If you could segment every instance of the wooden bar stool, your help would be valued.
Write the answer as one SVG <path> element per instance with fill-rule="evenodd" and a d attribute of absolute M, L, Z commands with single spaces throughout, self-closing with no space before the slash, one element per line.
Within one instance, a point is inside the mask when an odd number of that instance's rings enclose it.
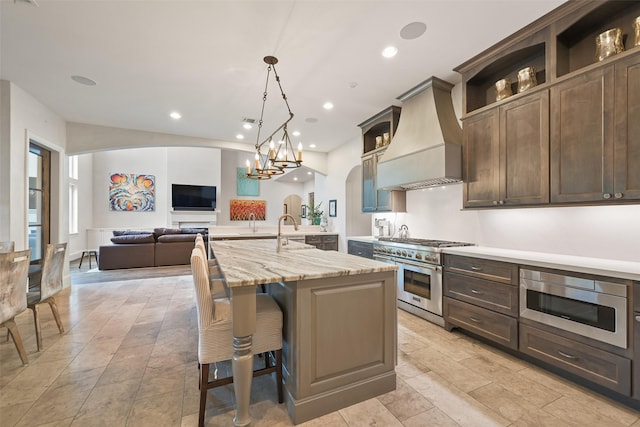
<path fill-rule="evenodd" d="M 79 268 L 81 268 L 83 260 L 85 256 L 88 256 L 90 269 L 92 268 L 91 259 L 92 255 L 95 259 L 97 265 L 98 264 L 97 255 L 97 251 L 95 250 L 84 250 L 82 253 L 81 259 L 80 261 Z"/>

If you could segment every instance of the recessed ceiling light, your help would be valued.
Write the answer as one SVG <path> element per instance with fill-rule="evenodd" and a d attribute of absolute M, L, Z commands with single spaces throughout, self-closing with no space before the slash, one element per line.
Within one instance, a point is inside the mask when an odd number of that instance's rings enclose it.
<path fill-rule="evenodd" d="M 415 39 L 423 35 L 426 31 L 427 27 L 425 23 L 421 22 L 413 22 L 408 24 L 401 29 L 400 34 L 401 38 L 406 40 L 410 40 Z"/>
<path fill-rule="evenodd" d="M 77 75 L 74 75 L 70 78 L 74 81 L 81 84 L 89 86 L 95 86 L 96 82 L 93 80 L 86 77 Z"/>
<path fill-rule="evenodd" d="M 391 58 L 395 56 L 397 54 L 398 50 L 395 46 L 389 46 L 385 48 L 384 48 L 382 52 L 382 56 L 386 58 Z"/>
<path fill-rule="evenodd" d="M 298 177 L 294 177 L 293 180 L 296 181 L 298 180 Z"/>
<path fill-rule="evenodd" d="M 326 102 L 323 104 L 323 108 L 326 110 L 330 110 L 333 109 L 334 105 L 330 102 Z"/>
<path fill-rule="evenodd" d="M 316 144 L 310 144 L 309 147 L 312 148 L 316 148 Z"/>
<path fill-rule="evenodd" d="M 313 117 L 309 117 L 305 119 L 305 122 L 310 123 L 317 123 L 318 121 L 318 119 Z"/>
<path fill-rule="evenodd" d="M 175 111 L 170 113 L 170 117 L 175 120 L 177 120 L 181 118 L 182 117 L 180 113 Z"/>
<path fill-rule="evenodd" d="M 243 126 L 244 129 L 248 130 L 252 129 L 252 125 L 249 123 L 244 123 Z"/>
<path fill-rule="evenodd" d="M 244 139 L 244 135 L 242 134 L 237 134 L 236 136 L 236 140 L 237 139 L 241 140 Z"/>
<path fill-rule="evenodd" d="M 307 172 L 308 175 L 312 175 L 312 172 L 310 171 Z"/>
<path fill-rule="evenodd" d="M 296 137 L 301 135 L 301 133 L 300 132 L 296 130 L 297 131 L 293 131 L 292 134 L 293 136 L 297 136 Z"/>

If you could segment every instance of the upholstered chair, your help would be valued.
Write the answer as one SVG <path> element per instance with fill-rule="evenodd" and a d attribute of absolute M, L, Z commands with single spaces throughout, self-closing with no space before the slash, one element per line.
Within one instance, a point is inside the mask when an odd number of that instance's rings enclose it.
<path fill-rule="evenodd" d="M 14 252 L 15 248 L 15 243 L 12 241 L 0 241 L 0 253 Z"/>
<path fill-rule="evenodd" d="M 47 245 L 42 271 L 42 275 L 40 283 L 36 290 L 28 293 L 27 296 L 28 308 L 33 311 L 38 352 L 42 347 L 42 339 L 39 310 L 39 306 L 45 303 L 49 304 L 60 333 L 64 333 L 64 328 L 62 324 L 55 299 L 55 295 L 63 289 L 63 270 L 67 243 L 64 243 Z"/>
<path fill-rule="evenodd" d="M 207 393 L 209 389 L 232 383 L 234 377 L 219 378 L 209 381 L 210 364 L 232 359 L 233 353 L 233 344 L 231 309 L 229 298 L 213 299 L 210 290 L 206 259 L 202 255 L 199 248 L 194 248 L 191 257 L 191 267 L 195 290 L 198 322 L 198 358 L 200 370 L 199 388 L 200 392 L 199 426 L 203 427 L 205 414 Z M 274 300 L 266 294 L 256 294 L 256 331 L 253 337 L 253 344 L 252 349 L 255 354 L 264 353 L 269 353 L 265 360 L 265 368 L 254 371 L 253 376 L 276 373 L 278 401 L 283 403 L 282 378 L 282 312 Z M 275 367 L 271 361 L 271 355 L 275 362 Z"/>
<path fill-rule="evenodd" d="M 211 292 L 214 299 L 221 298 L 229 298 L 229 291 L 224 282 L 224 278 L 221 273 L 220 269 L 215 259 L 207 259 L 207 252 L 202 235 L 198 233 L 195 240 L 195 247 L 200 250 L 204 259 L 206 260 L 208 268 Z"/>
<path fill-rule="evenodd" d="M 0 326 L 7 327 L 9 335 L 12 337 L 17 350 L 23 364 L 28 364 L 28 358 L 14 318 L 27 309 L 27 305 L 26 290 L 28 286 L 28 274 L 30 262 L 30 249 L 22 251 L 0 253 Z"/>

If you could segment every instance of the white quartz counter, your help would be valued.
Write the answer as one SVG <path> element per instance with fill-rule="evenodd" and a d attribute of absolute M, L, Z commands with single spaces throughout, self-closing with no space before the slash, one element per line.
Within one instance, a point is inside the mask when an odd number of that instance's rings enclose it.
<path fill-rule="evenodd" d="M 506 249 L 478 246 L 443 248 L 442 253 L 489 259 L 539 267 L 543 267 L 613 277 L 635 280 L 640 282 L 640 263 L 634 262 L 556 254 Z"/>
<path fill-rule="evenodd" d="M 348 239 L 346 240 L 351 240 L 368 243 L 373 243 L 378 241 L 378 237 L 368 236 L 351 236 L 346 238 Z"/>
<path fill-rule="evenodd" d="M 237 239 L 260 238 L 277 238 L 278 226 L 257 225 L 254 232 L 253 227 L 223 226 L 208 227 L 210 239 Z M 320 226 L 300 225 L 296 231 L 293 225 L 283 225 L 281 228 L 282 235 L 286 237 L 303 237 L 309 235 L 335 235 L 338 233 L 326 232 L 322 232 Z"/>
<path fill-rule="evenodd" d="M 230 240 L 212 241 L 211 246 L 229 287 L 248 286 L 286 281 L 292 281 L 362 274 L 397 270 L 396 266 L 345 253 L 334 251 L 325 251 L 317 249 L 313 246 L 290 241 L 280 253 L 276 252 L 276 241 L 261 239 L 259 240 Z"/>

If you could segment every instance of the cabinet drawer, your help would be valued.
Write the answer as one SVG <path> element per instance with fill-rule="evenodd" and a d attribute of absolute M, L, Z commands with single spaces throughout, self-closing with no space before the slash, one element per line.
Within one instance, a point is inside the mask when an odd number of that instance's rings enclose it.
<path fill-rule="evenodd" d="M 494 282 L 478 278 L 445 271 L 444 276 L 444 295 L 514 317 L 518 317 L 518 288 L 504 283 Z"/>
<path fill-rule="evenodd" d="M 517 285 L 518 281 L 518 269 L 517 265 L 508 263 L 477 258 L 453 255 L 446 255 L 444 262 L 445 268 L 450 271 L 473 276 L 485 279 L 497 281 L 508 284 Z"/>
<path fill-rule="evenodd" d="M 631 389 L 631 361 L 623 357 L 547 332 L 538 329 L 524 324 L 520 324 L 520 351 L 533 357 L 620 393 L 629 397 Z"/>
<path fill-rule="evenodd" d="M 337 243 L 338 239 L 338 236 L 336 235 L 323 235 L 325 236 L 321 236 L 324 243 Z"/>
<path fill-rule="evenodd" d="M 309 244 L 315 244 L 322 243 L 322 236 L 320 235 L 307 235 L 305 238 L 306 243 Z"/>
<path fill-rule="evenodd" d="M 373 244 L 371 243 L 349 240 L 348 243 L 348 253 L 351 254 L 367 258 L 373 258 Z"/>
<path fill-rule="evenodd" d="M 518 339 L 517 334 L 518 330 L 517 319 L 470 304 L 447 297 L 443 297 L 443 310 L 445 323 L 468 330 L 511 349 L 517 349 L 518 345 Z"/>

